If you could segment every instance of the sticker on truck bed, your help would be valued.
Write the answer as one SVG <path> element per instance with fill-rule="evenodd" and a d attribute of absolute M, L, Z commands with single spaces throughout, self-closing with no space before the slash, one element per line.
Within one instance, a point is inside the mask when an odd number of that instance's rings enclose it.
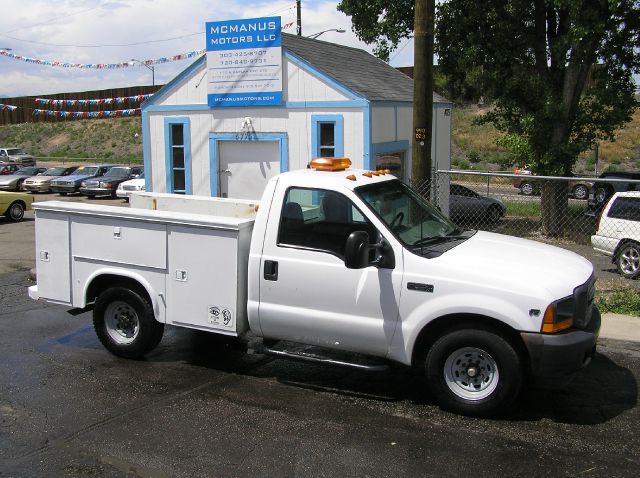
<path fill-rule="evenodd" d="M 235 320 L 232 308 L 227 307 L 213 306 L 208 306 L 208 321 L 211 325 L 231 329 L 235 329 Z"/>

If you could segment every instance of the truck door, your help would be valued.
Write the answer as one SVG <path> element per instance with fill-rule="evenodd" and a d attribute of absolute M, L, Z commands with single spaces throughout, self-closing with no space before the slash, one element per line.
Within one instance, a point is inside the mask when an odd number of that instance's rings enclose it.
<path fill-rule="evenodd" d="M 368 231 L 372 243 L 378 239 L 378 231 L 360 210 L 346 196 L 332 191 L 306 188 L 290 188 L 281 202 L 277 202 L 272 209 L 274 219 L 267 227 L 261 267 L 259 318 L 263 336 L 385 356 L 397 326 L 402 272 L 401 253 L 396 254 L 395 269 L 385 269 L 372 266 L 358 270 L 347 269 L 344 263 L 345 242 L 351 232 L 361 230 Z"/>

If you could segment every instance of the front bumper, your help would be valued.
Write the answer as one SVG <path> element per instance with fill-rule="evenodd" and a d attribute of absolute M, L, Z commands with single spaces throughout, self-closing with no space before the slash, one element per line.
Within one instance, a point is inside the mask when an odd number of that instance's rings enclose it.
<path fill-rule="evenodd" d="M 49 192 L 51 189 L 49 184 L 34 184 L 30 185 L 26 184 L 23 184 L 23 189 L 30 192 Z"/>
<path fill-rule="evenodd" d="M 71 186 L 55 185 L 51 185 L 51 192 L 56 193 L 74 193 L 78 192 L 78 186 Z"/>
<path fill-rule="evenodd" d="M 84 195 L 91 196 L 112 195 L 114 192 L 114 190 L 109 188 L 84 188 L 80 187 L 80 193 Z"/>
<path fill-rule="evenodd" d="M 567 385 L 578 371 L 589 363 L 595 353 L 601 322 L 600 312 L 594 307 L 591 319 L 586 329 L 582 330 L 571 329 L 557 334 L 549 334 L 521 332 L 521 336 L 529 354 L 531 375 L 535 382 L 546 386 L 559 387 Z"/>

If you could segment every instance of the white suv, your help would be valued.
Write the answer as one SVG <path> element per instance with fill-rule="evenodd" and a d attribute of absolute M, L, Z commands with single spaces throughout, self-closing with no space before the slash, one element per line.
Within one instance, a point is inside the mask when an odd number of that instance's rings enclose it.
<path fill-rule="evenodd" d="M 591 237 L 592 246 L 596 251 L 612 257 L 612 260 L 616 265 L 620 273 L 625 277 L 633 279 L 640 275 L 640 192 L 620 192 L 613 195 L 603 210 L 599 220 L 596 234 Z"/>

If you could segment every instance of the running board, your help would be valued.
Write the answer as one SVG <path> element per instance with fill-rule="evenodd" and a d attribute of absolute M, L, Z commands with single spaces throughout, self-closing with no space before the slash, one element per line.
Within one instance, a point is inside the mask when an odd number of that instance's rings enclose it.
<path fill-rule="evenodd" d="M 381 362 L 368 361 L 364 360 L 360 362 L 339 359 L 330 356 L 329 354 L 323 355 L 301 351 L 281 350 L 277 349 L 261 344 L 256 344 L 253 348 L 255 352 L 277 358 L 332 366 L 336 366 L 356 369 L 362 371 L 377 372 L 381 372 L 389 370 L 389 364 Z"/>

